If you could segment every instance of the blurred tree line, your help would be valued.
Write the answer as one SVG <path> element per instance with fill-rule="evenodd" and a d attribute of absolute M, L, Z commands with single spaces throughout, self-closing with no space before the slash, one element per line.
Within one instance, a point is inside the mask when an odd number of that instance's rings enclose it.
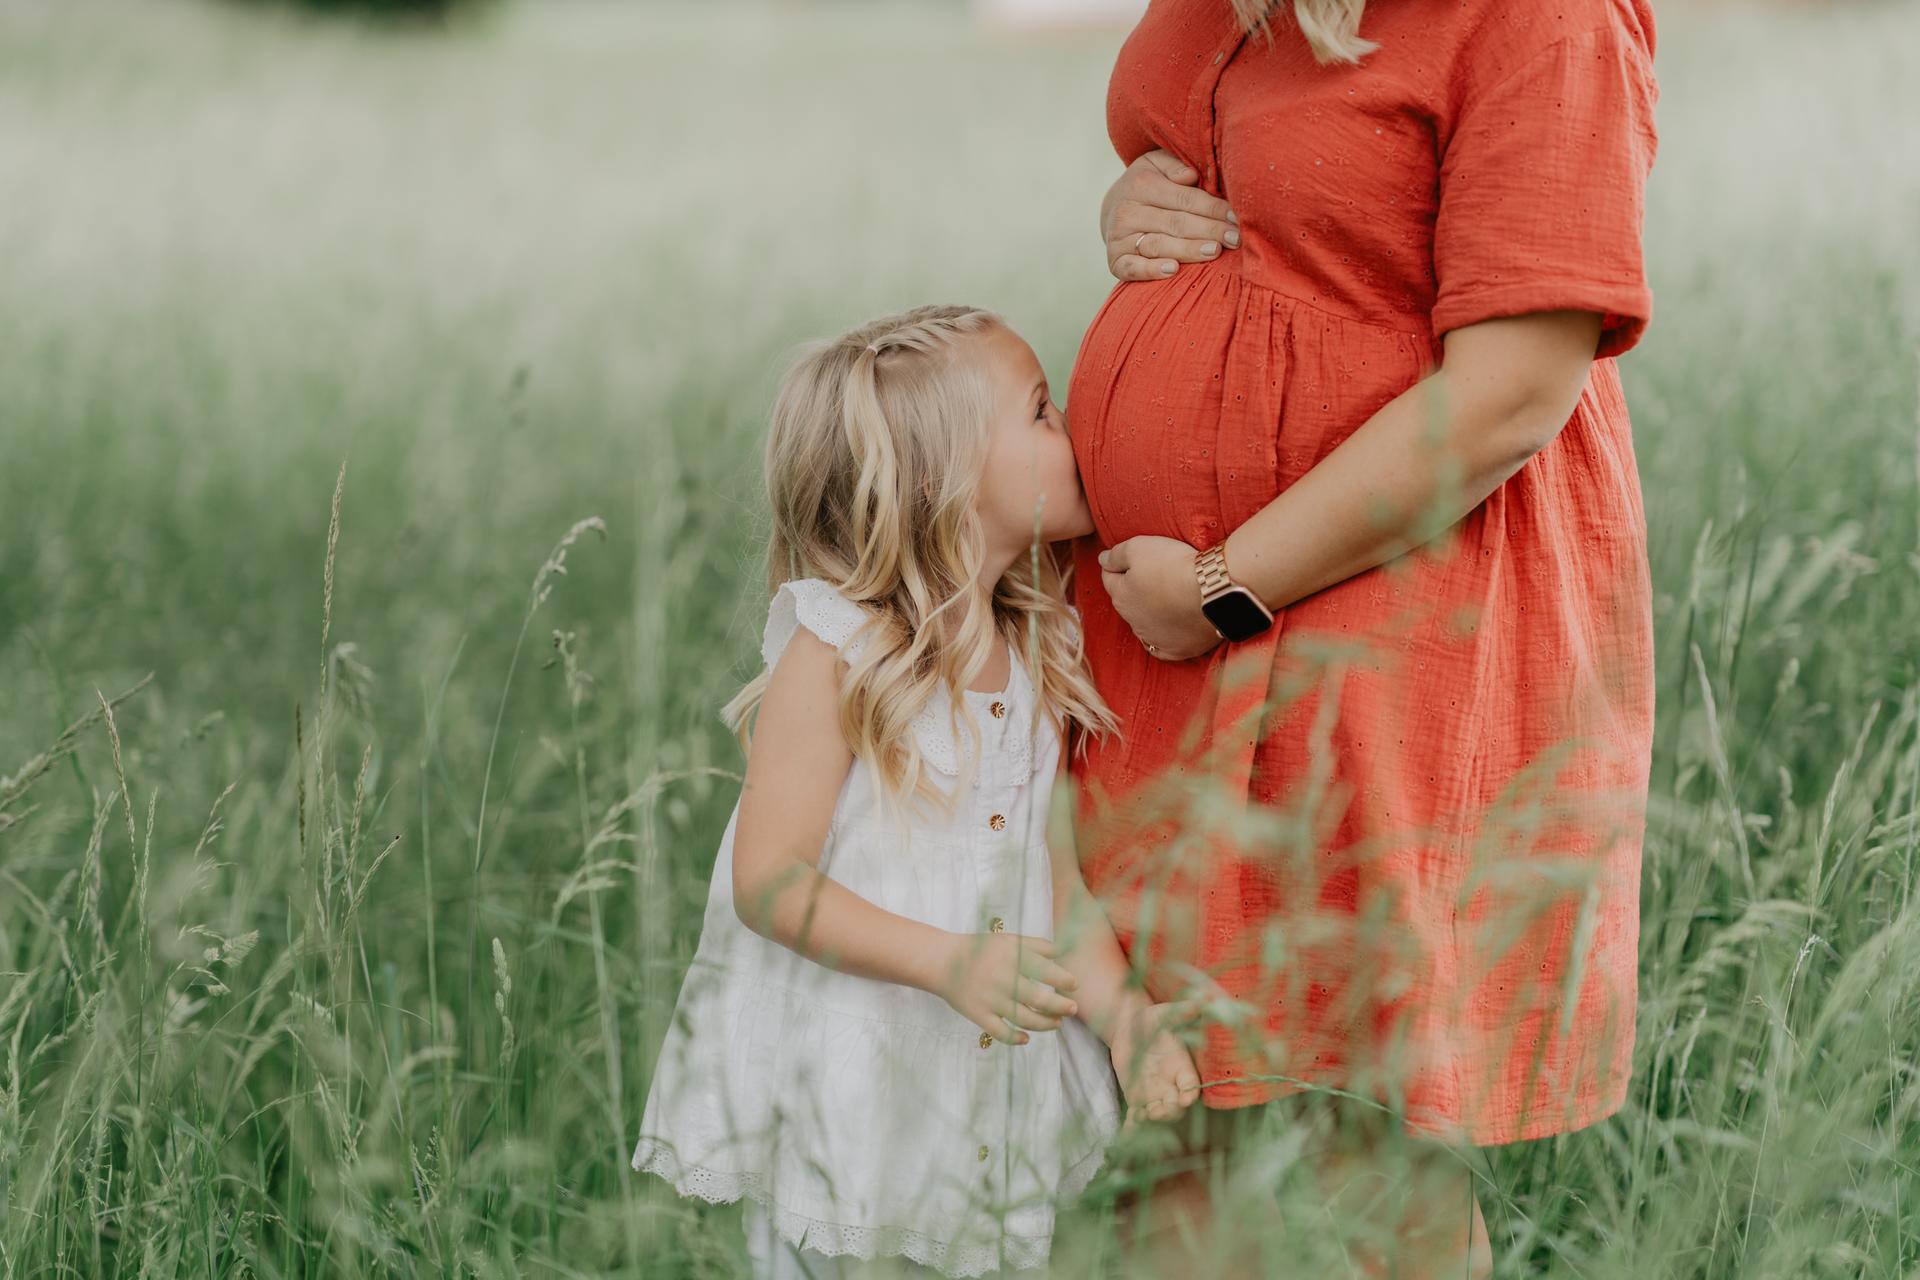
<path fill-rule="evenodd" d="M 242 0 L 242 2 L 260 6 L 275 5 L 325 13 L 429 23 L 443 22 L 461 14 L 469 14 L 497 7 L 506 0 Z"/>
<path fill-rule="evenodd" d="M 238 0 L 243 3 L 297 8 L 317 12 L 431 22 L 443 21 L 461 15 L 502 7 L 511 0 Z M 980 0 L 870 0 L 874 5 L 892 7 L 911 2 L 931 7 L 982 6 Z M 690 4 L 693 0 L 628 0 L 631 4 Z M 802 8 L 821 0 L 773 0 L 785 7 Z M 1003 5 L 1018 4 L 1024 0 L 996 0 Z M 1144 0 L 1139 0 L 1139 7 L 1144 8 Z M 715 0 L 699 0 L 704 4 Z M 1083 3 L 1087 0 L 1068 0 Z"/>

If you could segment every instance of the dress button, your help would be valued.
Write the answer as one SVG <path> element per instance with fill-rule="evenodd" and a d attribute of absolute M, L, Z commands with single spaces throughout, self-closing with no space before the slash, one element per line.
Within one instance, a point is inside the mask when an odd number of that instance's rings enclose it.
<path fill-rule="evenodd" d="M 1004 718 L 1006 711 L 1006 707 L 1005 703 L 997 700 L 990 704 L 990 713 L 995 718 Z"/>
<path fill-rule="evenodd" d="M 1213 65 L 1219 65 L 1223 59 L 1225 53 L 1221 51 L 1216 51 L 1213 60 Z"/>
<path fill-rule="evenodd" d="M 978 1043 L 980 1048 L 984 1050 L 989 1048 L 993 1042 L 992 1034 L 983 1030 L 978 1037 Z"/>
<path fill-rule="evenodd" d="M 997 933 L 1004 931 L 1005 923 L 1002 917 L 995 916 L 990 919 L 989 928 L 990 932 Z"/>
<path fill-rule="evenodd" d="M 983 1144 L 978 1147 L 976 1154 L 977 1161 L 983 1162 L 987 1160 L 989 1156 L 989 1147 Z"/>
<path fill-rule="evenodd" d="M 1006 817 L 1002 814 L 996 813 L 991 815 L 988 821 L 991 828 L 996 831 L 1003 830 L 1006 824 Z"/>

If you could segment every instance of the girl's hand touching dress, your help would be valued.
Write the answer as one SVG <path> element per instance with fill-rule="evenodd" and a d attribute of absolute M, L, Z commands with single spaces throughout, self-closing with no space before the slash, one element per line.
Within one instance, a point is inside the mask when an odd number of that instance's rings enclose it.
<path fill-rule="evenodd" d="M 1181 262 L 1195 263 L 1213 260 L 1224 250 L 1238 247 L 1241 239 L 1236 220 L 1226 202 L 1192 186 L 1199 180 L 1198 172 L 1170 152 L 1159 148 L 1136 159 L 1110 187 L 1101 204 L 1100 225 L 1111 273 L 1121 281 L 1161 279 L 1174 274 Z"/>
<path fill-rule="evenodd" d="M 1201 588 L 1195 567 L 1196 551 L 1191 545 L 1171 538 L 1144 535 L 1126 539 L 1099 554 L 1102 582 L 1115 607 L 1152 656 L 1171 662 L 1200 656 L 1221 643 L 1221 637 L 1201 610 Z"/>
<path fill-rule="evenodd" d="M 1078 1003 L 1062 994 L 1078 986 L 1074 975 L 1055 961 L 1055 945 L 1046 938 L 1001 932 L 972 934 L 948 933 L 934 959 L 934 979 L 928 988 L 993 1038 L 1012 1044 L 1025 1044 L 1030 1038 L 1026 1031 L 1058 1029 L 1062 1018 L 1077 1015 Z"/>
<path fill-rule="evenodd" d="M 1200 1095 L 1199 1075 L 1187 1046 L 1169 1029 L 1177 1013 L 1176 1006 L 1168 1003 L 1153 1004 L 1141 997 L 1116 1023 L 1110 1047 L 1113 1063 L 1127 1103 L 1126 1126 L 1130 1127 L 1141 1121 L 1170 1121 L 1178 1118 Z"/>

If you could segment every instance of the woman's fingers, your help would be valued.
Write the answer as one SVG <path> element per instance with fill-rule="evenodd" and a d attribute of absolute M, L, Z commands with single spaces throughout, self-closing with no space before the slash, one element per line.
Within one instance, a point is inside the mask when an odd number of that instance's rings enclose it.
<path fill-rule="evenodd" d="M 1102 569 L 1101 574 L 1102 584 L 1115 608 L 1122 618 L 1139 638 L 1139 624 L 1135 617 L 1136 609 L 1128 576 L 1124 573 Z"/>
<path fill-rule="evenodd" d="M 1127 576 L 1131 567 L 1131 549 L 1128 540 L 1102 551 L 1098 557 L 1102 585 L 1117 611 L 1138 636 L 1139 631 L 1132 585 Z"/>
<path fill-rule="evenodd" d="M 1123 200 L 1136 203 L 1192 213 L 1221 222 L 1233 222 L 1229 203 L 1197 187 L 1199 172 L 1164 149 L 1145 153 L 1129 167 L 1121 181 Z"/>
<path fill-rule="evenodd" d="M 1100 223 L 1107 248 L 1110 271 L 1120 280 L 1161 279 L 1176 272 L 1181 262 L 1202 262 L 1218 256 L 1222 248 L 1234 248 L 1240 243 L 1236 221 L 1227 202 L 1198 188 L 1199 172 L 1163 148 L 1143 154 L 1126 168 L 1102 200 Z"/>
<path fill-rule="evenodd" d="M 1129 203 L 1117 210 L 1110 243 L 1114 248 L 1143 253 L 1155 257 L 1180 257 L 1187 262 L 1217 255 L 1218 247 L 1238 248 L 1239 230 L 1234 223 L 1190 212 Z"/>
<path fill-rule="evenodd" d="M 1215 242 L 1230 248 L 1238 247 L 1240 236 L 1238 221 L 1224 202 L 1198 190 L 1153 179 L 1149 189 L 1116 205 L 1108 234 L 1111 243 L 1128 245 L 1144 231 L 1148 236 L 1147 250 L 1152 251 L 1155 234 L 1193 242 Z"/>
<path fill-rule="evenodd" d="M 1136 255 L 1154 263 L 1170 260 L 1188 263 L 1208 261 L 1219 256 L 1220 246 L 1218 241 L 1204 237 L 1187 238 L 1160 231 L 1144 231 L 1121 236 L 1110 245 L 1110 252 L 1116 251 L 1123 255 Z"/>
<path fill-rule="evenodd" d="M 1239 238 L 1237 229 L 1230 228 L 1219 238 L 1204 235 L 1189 237 L 1170 232 L 1137 229 L 1114 237 L 1107 245 L 1111 272 L 1118 278 L 1124 280 L 1142 280 L 1163 278 L 1176 272 L 1179 264 L 1209 261 L 1219 257 L 1222 242 L 1229 248 L 1237 247 Z"/>
<path fill-rule="evenodd" d="M 1135 164 L 1151 167 L 1171 181 L 1184 184 L 1190 184 L 1198 181 L 1199 175 L 1198 171 L 1164 148 L 1157 148 L 1145 153 L 1136 160 Z"/>
<path fill-rule="evenodd" d="M 1228 202 L 1196 187 L 1180 184 L 1147 174 L 1130 194 L 1133 203 L 1190 215 L 1237 228 L 1237 219 Z M 1116 225 L 1123 210 L 1116 210 Z"/>
<path fill-rule="evenodd" d="M 1122 253 L 1116 257 L 1109 246 L 1109 259 L 1110 271 L 1119 281 L 1139 281 L 1163 279 L 1175 273 L 1180 265 L 1177 259 L 1153 259 L 1130 253 Z"/>

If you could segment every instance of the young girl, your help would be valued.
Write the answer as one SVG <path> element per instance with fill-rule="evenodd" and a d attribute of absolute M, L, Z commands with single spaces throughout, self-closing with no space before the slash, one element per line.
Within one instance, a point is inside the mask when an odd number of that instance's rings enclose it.
<path fill-rule="evenodd" d="M 1064 782 L 1066 732 L 1113 733 L 1115 724 L 1082 670 L 1080 639 L 1049 544 L 1091 531 L 1064 422 L 1033 351 L 992 312 L 935 305 L 874 321 L 808 351 L 788 373 L 776 399 L 764 463 L 773 525 L 767 563 L 774 591 L 761 649 L 768 668 L 724 710 L 736 731 L 757 706 L 742 795 L 718 851 L 701 937 L 654 1074 L 632 1167 L 662 1175 L 681 1193 L 720 1203 L 746 1197 L 747 1250 L 757 1276 L 841 1276 L 863 1259 L 897 1257 L 905 1271 L 967 1276 L 1044 1263 L 1058 1201 L 1083 1189 L 1119 1124 L 1118 1063 L 1130 1115 L 1170 1120 L 1198 1097 L 1192 1060 L 1129 975 L 1111 929 L 1081 881 L 1064 802 L 1049 825 L 1050 793 Z"/>

